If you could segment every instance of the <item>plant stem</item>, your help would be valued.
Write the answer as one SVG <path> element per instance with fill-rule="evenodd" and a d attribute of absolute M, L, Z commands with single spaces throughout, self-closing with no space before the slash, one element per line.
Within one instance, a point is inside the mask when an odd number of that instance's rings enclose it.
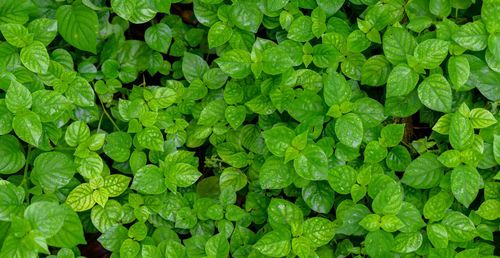
<path fill-rule="evenodd" d="M 100 102 L 103 109 L 104 114 L 108 117 L 108 118 L 118 131 L 121 131 L 117 124 L 115 122 L 111 117 L 107 111 L 102 101 L 98 95 L 98 97 Z"/>
<path fill-rule="evenodd" d="M 28 149 L 26 159 L 25 167 L 23 176 L 23 180 L 21 184 L 21 186 L 24 185 L 25 195 L 26 203 L 29 205 L 30 200 L 29 195 L 29 185 L 28 170 L 28 166 L 30 157 L 31 149 L 31 145 L 28 145 Z"/>

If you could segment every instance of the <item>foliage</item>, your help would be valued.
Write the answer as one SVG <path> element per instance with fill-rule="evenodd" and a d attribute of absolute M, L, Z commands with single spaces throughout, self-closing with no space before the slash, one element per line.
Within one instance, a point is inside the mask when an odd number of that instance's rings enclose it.
<path fill-rule="evenodd" d="M 81 255 L 90 234 L 99 233 L 98 242 L 115 257 L 346 257 L 492 257 L 495 251 L 494 234 L 499 232 L 500 212 L 500 6 L 499 0 L 383 0 L 193 0 L 75 0 L 3 0 L 0 7 L 0 257 L 73 257 Z"/>

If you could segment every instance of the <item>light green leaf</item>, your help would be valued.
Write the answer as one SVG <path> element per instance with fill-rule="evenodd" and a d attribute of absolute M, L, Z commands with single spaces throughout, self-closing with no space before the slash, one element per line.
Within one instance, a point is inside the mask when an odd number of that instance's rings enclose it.
<path fill-rule="evenodd" d="M 147 127 L 142 130 L 136 135 L 138 143 L 145 148 L 156 151 L 163 151 L 164 149 L 164 142 L 163 135 L 160 130 L 156 127 Z"/>
<path fill-rule="evenodd" d="M 262 189 L 280 189 L 285 188 L 293 182 L 294 178 L 294 172 L 293 167 L 291 162 L 284 164 L 283 159 L 273 156 L 269 156 L 259 170 L 259 179 L 260 185 Z"/>
<path fill-rule="evenodd" d="M 431 153 L 426 153 L 413 160 L 407 168 L 401 180 L 403 183 L 417 189 L 428 189 L 438 185 L 440 180 L 443 175 L 444 168 L 438 160 L 437 156 Z"/>
<path fill-rule="evenodd" d="M 338 73 L 334 72 L 327 75 L 323 78 L 323 82 L 324 86 L 323 93 L 324 99 L 327 105 L 330 106 L 337 104 L 340 104 L 346 101 L 350 100 L 352 93 L 351 89 L 346 80 L 344 76 Z"/>
<path fill-rule="evenodd" d="M 349 113 L 342 116 L 336 120 L 335 125 L 335 132 L 337 137 L 339 138 L 340 142 L 350 147 L 355 148 L 359 146 L 363 137 L 363 123 L 359 116 L 353 113 Z"/>
<path fill-rule="evenodd" d="M 79 212 L 91 209 L 95 204 L 95 202 L 92 196 L 93 190 L 89 183 L 83 183 L 74 188 L 69 194 L 66 200 L 66 204 L 68 204 L 74 211 L 78 211 Z"/>
<path fill-rule="evenodd" d="M 476 21 L 467 23 L 459 27 L 458 31 L 452 35 L 453 40 L 461 46 L 467 49 L 474 51 L 479 51 L 484 50 L 487 46 L 488 33 L 487 32 L 484 23 L 480 20 Z"/>
<path fill-rule="evenodd" d="M 446 215 L 441 224 L 444 225 L 448 234 L 448 239 L 451 241 L 460 242 L 464 242 L 472 240 L 473 238 L 477 236 L 477 231 L 472 221 L 466 216 L 461 213 L 456 211 L 452 211 Z"/>
<path fill-rule="evenodd" d="M 468 148 L 473 144 L 474 138 L 474 131 L 473 127 L 472 122 L 459 112 L 452 115 L 450 123 L 449 136 L 450 143 L 453 148 L 459 150 L 464 150 Z"/>
<path fill-rule="evenodd" d="M 297 174 L 303 178 L 309 180 L 328 180 L 328 160 L 326 155 L 321 148 L 316 145 L 308 144 L 305 149 L 301 151 L 299 155 L 294 161 L 294 167 Z"/>
<path fill-rule="evenodd" d="M 441 75 L 437 74 L 433 74 L 422 81 L 418 87 L 418 94 L 419 98 L 426 107 L 433 110 L 447 113 L 451 111 L 452 100 L 453 98 L 451 88 L 447 80 Z"/>
<path fill-rule="evenodd" d="M 411 69 L 408 65 L 404 64 L 400 64 L 395 66 L 389 74 L 387 81 L 387 86 L 386 95 L 387 97 L 396 96 L 403 96 L 409 94 L 416 86 L 419 80 L 419 77 L 417 73 Z"/>
<path fill-rule="evenodd" d="M 291 242 L 290 233 L 286 231 L 271 231 L 262 236 L 252 247 L 256 249 L 261 253 L 268 256 L 273 257 L 279 257 L 286 256 L 290 252 L 291 248 Z"/>
<path fill-rule="evenodd" d="M 414 51 L 414 56 L 417 60 L 417 61 L 423 68 L 428 69 L 433 69 L 439 66 L 446 57 L 448 53 L 448 47 L 449 43 L 446 41 L 438 39 L 428 39 L 418 44 Z"/>
<path fill-rule="evenodd" d="M 48 71 L 50 58 L 45 47 L 42 43 L 38 41 L 34 41 L 34 42 L 27 46 L 22 48 L 20 53 L 20 57 L 21 61 L 26 68 L 35 73 L 44 73 Z"/>
<path fill-rule="evenodd" d="M 278 126 L 268 130 L 261 133 L 265 141 L 265 143 L 271 153 L 279 157 L 284 157 L 285 152 L 290 145 L 292 141 L 295 136 L 295 132 L 291 129 L 285 126 Z"/>
<path fill-rule="evenodd" d="M 24 190 L 22 187 L 18 187 L 11 183 L 7 181 L 0 181 L 0 221 L 10 221 L 13 215 L 21 215 L 24 210 L 25 206 L 24 199 Z"/>
<path fill-rule="evenodd" d="M 154 165 L 147 165 L 142 167 L 135 173 L 131 188 L 145 194 L 160 194 L 166 191 L 165 180 L 163 173 L 161 169 Z"/>
<path fill-rule="evenodd" d="M 33 112 L 28 110 L 21 111 L 23 112 L 18 112 L 14 118 L 12 123 L 14 131 L 19 138 L 24 141 L 34 146 L 38 146 L 40 142 L 42 134 L 42 124 L 38 115 Z"/>
<path fill-rule="evenodd" d="M 493 114 L 486 110 L 487 109 L 479 108 L 475 108 L 470 111 L 470 113 L 469 117 L 473 127 L 476 128 L 485 128 L 497 123 L 497 121 L 493 115 Z"/>
<path fill-rule="evenodd" d="M 149 47 L 156 51 L 163 53 L 167 53 L 171 43 L 173 34 L 172 31 L 168 25 L 163 23 L 159 23 L 153 25 L 146 29 L 144 36 L 145 41 Z"/>
<path fill-rule="evenodd" d="M 204 73 L 209 69 L 208 65 L 204 59 L 198 55 L 187 52 L 184 52 L 184 55 L 182 61 L 182 71 L 187 81 L 190 82 L 197 79 L 201 80 Z"/>
<path fill-rule="evenodd" d="M 339 165 L 332 168 L 328 171 L 328 182 L 332 188 L 336 192 L 342 194 L 349 194 L 352 186 L 356 183 L 357 173 L 355 169 L 348 165 Z"/>
<path fill-rule="evenodd" d="M 468 165 L 462 165 L 453 169 L 451 176 L 451 189 L 456 199 L 466 207 L 468 207 L 476 197 L 479 191 L 480 186 L 482 179 L 480 175 L 475 168 Z"/>
<path fill-rule="evenodd" d="M 251 60 L 250 53 L 247 51 L 239 49 L 234 49 L 224 53 L 222 56 L 214 60 L 223 72 L 234 78 L 239 79 L 245 78 L 251 73 L 250 64 L 252 63 Z"/>
<path fill-rule="evenodd" d="M 325 218 L 319 217 L 313 217 L 308 219 L 304 223 L 303 228 L 303 236 L 311 240 L 311 242 L 314 247 L 318 247 L 322 246 L 326 244 L 332 240 L 335 234 L 335 228 L 334 223 L 329 220 Z"/>

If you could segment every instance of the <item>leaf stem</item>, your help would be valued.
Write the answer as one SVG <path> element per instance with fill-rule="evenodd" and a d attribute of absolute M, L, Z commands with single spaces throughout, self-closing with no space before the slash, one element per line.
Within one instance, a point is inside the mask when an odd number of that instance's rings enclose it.
<path fill-rule="evenodd" d="M 100 102 L 103 109 L 104 114 L 105 114 L 114 126 L 118 131 L 121 131 L 117 124 L 115 122 L 111 117 L 107 111 L 102 101 L 98 95 L 99 101 Z"/>
<path fill-rule="evenodd" d="M 28 149 L 26 157 L 26 161 L 24 170 L 23 179 L 20 186 L 23 186 L 24 184 L 25 195 L 26 203 L 29 205 L 30 200 L 29 195 L 29 183 L 28 172 L 28 168 L 31 151 L 31 145 L 28 145 Z"/>

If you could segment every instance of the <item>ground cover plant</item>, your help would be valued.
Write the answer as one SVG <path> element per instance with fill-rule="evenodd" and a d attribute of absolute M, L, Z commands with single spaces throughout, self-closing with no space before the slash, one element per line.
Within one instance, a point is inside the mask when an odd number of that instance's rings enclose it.
<path fill-rule="evenodd" d="M 500 0 L 196 0 L 192 1 L 160 0 L 2 0 L 0 10 L 0 257 L 288 257 L 494 257 L 498 252 L 500 216 Z"/>

